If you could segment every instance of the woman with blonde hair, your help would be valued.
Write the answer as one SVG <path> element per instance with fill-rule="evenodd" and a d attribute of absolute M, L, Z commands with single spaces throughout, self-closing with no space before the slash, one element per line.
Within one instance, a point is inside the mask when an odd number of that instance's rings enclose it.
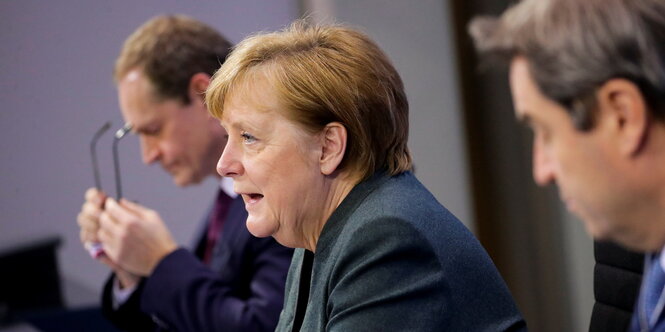
<path fill-rule="evenodd" d="M 214 76 L 205 96 L 209 109 L 228 132 L 229 140 L 216 168 L 220 174 L 234 179 L 234 190 L 244 198 L 248 213 L 247 228 L 257 237 L 272 236 L 283 245 L 296 249 L 287 280 L 285 306 L 276 331 L 481 331 L 501 331 L 524 328 L 524 323 L 505 284 L 483 248 L 468 230 L 428 192 L 412 173 L 412 160 L 407 146 L 408 130 L 408 104 L 400 77 L 384 53 L 364 34 L 343 26 L 311 26 L 301 21 L 283 31 L 256 35 L 241 42 Z"/>

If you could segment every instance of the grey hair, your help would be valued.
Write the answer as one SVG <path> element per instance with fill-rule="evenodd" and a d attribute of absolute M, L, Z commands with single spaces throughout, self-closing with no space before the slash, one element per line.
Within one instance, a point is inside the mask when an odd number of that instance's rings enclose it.
<path fill-rule="evenodd" d="M 544 95 L 565 107 L 570 113 L 577 129 L 588 130 L 593 127 L 593 115 L 596 104 L 595 91 L 605 82 L 614 78 L 624 78 L 636 84 L 641 90 L 654 117 L 663 121 L 665 100 L 665 0 L 523 0 L 499 17 L 477 17 L 469 25 L 469 30 L 479 54 L 506 62 L 516 56 L 524 56 L 527 60 L 532 77 Z"/>

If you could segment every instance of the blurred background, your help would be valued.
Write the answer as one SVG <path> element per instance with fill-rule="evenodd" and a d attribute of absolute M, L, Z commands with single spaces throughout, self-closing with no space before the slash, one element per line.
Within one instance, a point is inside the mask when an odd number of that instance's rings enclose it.
<path fill-rule="evenodd" d="M 593 247 L 581 224 L 564 211 L 553 188 L 536 188 L 531 178 L 530 135 L 513 120 L 506 70 L 481 71 L 465 28 L 474 15 L 501 13 L 511 2 L 506 0 L 431 0 L 405 1 L 365 0 L 267 0 L 181 1 L 170 0 L 94 2 L 79 0 L 60 1 L 0 0 L 0 153 L 5 156 L 0 163 L 0 272 L 0 318 L 11 310 L 9 290 L 36 289 L 39 282 L 21 277 L 20 270 L 31 276 L 52 273 L 60 286 L 48 302 L 44 292 L 39 298 L 43 305 L 57 305 L 75 309 L 97 305 L 108 268 L 90 258 L 79 242 L 76 218 L 86 189 L 94 185 L 89 149 L 90 140 L 97 129 L 108 120 L 114 130 L 122 126 L 112 72 L 114 61 L 126 36 L 154 15 L 180 13 L 194 17 L 218 29 L 234 43 L 257 31 L 275 30 L 306 14 L 315 20 L 346 22 L 368 33 L 391 58 L 404 80 L 410 105 L 410 147 L 416 164 L 416 175 L 439 199 L 479 237 L 507 282 L 532 331 L 586 331 L 593 306 Z M 179 243 L 188 245 L 218 185 L 212 180 L 194 188 L 177 189 L 166 172 L 141 164 L 137 137 L 130 136 L 120 143 L 120 159 L 124 195 L 160 212 Z M 110 133 L 98 143 L 103 188 L 114 194 Z"/>

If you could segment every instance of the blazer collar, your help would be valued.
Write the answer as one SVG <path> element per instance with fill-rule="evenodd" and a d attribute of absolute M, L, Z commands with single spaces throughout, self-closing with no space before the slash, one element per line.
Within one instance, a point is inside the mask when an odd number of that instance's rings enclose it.
<path fill-rule="evenodd" d="M 347 220 L 354 212 L 370 193 L 387 181 L 391 176 L 382 170 L 375 173 L 369 178 L 356 185 L 343 200 L 341 204 L 334 211 L 324 226 L 319 237 L 316 248 L 316 255 L 320 256 L 335 240 L 344 227 Z"/>

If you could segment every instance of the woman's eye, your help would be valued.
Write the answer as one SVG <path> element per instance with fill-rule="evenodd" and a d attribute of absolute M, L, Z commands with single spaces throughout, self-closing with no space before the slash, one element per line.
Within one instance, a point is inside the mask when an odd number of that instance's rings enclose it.
<path fill-rule="evenodd" d="M 250 144 L 255 142 L 256 140 L 256 138 L 252 135 L 246 132 L 242 132 L 241 135 L 245 144 Z"/>

